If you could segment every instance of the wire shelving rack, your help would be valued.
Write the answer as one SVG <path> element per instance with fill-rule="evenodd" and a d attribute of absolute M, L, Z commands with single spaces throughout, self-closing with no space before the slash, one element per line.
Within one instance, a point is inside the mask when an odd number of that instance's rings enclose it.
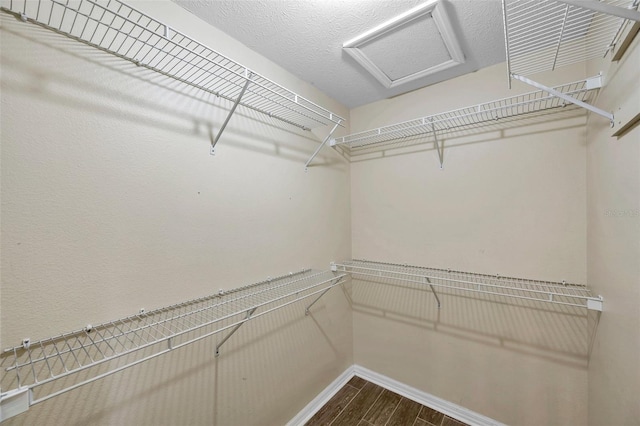
<path fill-rule="evenodd" d="M 552 304 L 586 308 L 591 310 L 602 311 L 603 305 L 603 298 L 592 296 L 590 290 L 584 285 L 517 278 L 432 268 L 361 260 L 351 260 L 338 263 L 332 263 L 331 269 L 337 272 L 348 273 L 355 279 L 369 277 L 380 279 L 391 280 L 425 286 L 432 291 L 439 308 L 441 303 L 435 288 L 446 290 L 455 294 L 470 294 L 496 296 L 507 298 L 533 301 Z"/>
<path fill-rule="evenodd" d="M 309 314 L 309 308 L 333 287 L 342 284 L 346 274 L 327 271 L 314 271 L 309 269 L 227 291 L 161 308 L 97 325 L 88 325 L 82 329 L 37 341 L 24 340 L 21 345 L 3 350 L 1 356 L 3 360 L 2 391 L 0 395 L 0 405 L 6 413 L 0 420 L 26 410 L 30 406 L 187 345 L 225 331 L 226 335 L 219 340 L 211 354 L 218 356 L 221 347 L 239 327 L 251 320 L 302 300 L 313 298 L 305 309 L 305 314 Z M 35 397 L 34 390 L 40 387 L 44 388 Z M 75 376 L 70 380 L 59 380 L 70 376 Z M 54 383 L 52 390 L 46 385 Z M 60 381 L 61 385 L 55 386 L 55 382 Z"/>
<path fill-rule="evenodd" d="M 230 101 L 234 103 L 227 119 L 218 131 L 214 146 L 238 104 L 305 130 L 328 125 L 341 125 L 345 119 L 293 92 L 162 22 L 118 0 L 0 0 L 0 10 L 9 13 L 26 22 L 32 23 L 156 72 Z"/>
<path fill-rule="evenodd" d="M 542 114 L 565 107 L 571 108 L 575 105 L 544 91 L 540 90 L 515 96 L 509 97 L 432 115 L 360 132 L 333 139 L 330 145 L 343 147 L 354 155 L 359 150 L 376 146 L 384 147 L 411 138 L 423 137 L 424 142 L 433 141 L 438 142 L 437 136 L 494 123 L 499 123 Z M 594 98 L 601 84 L 599 76 L 554 87 L 556 90 L 580 100 L 586 102 Z M 442 166 L 442 152 L 438 146 L 441 164 Z"/>
<path fill-rule="evenodd" d="M 532 80 L 529 76 L 545 71 L 552 71 L 559 67 L 599 57 L 603 58 L 612 51 L 623 36 L 627 24 L 631 21 L 640 22 L 639 0 L 502 0 L 505 45 L 509 88 L 513 78 L 580 106 L 609 120 L 613 128 L 615 125 L 614 114 L 582 101 L 568 94 L 561 93 L 539 82 Z M 629 40 L 623 40 L 623 45 Z"/>
<path fill-rule="evenodd" d="M 640 20 L 640 14 L 636 10 L 640 2 L 636 0 L 575 1 L 569 0 L 503 0 L 503 9 L 508 72 L 510 80 L 514 74 L 526 76 L 545 71 L 551 71 L 563 66 L 599 57 L 605 57 L 614 47 L 622 33 L 628 19 Z"/>

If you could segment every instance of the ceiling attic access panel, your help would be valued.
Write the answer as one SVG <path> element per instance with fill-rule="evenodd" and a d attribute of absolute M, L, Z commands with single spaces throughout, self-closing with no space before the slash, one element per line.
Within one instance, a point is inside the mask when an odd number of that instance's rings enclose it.
<path fill-rule="evenodd" d="M 240 105 L 305 130 L 331 125 L 336 127 L 344 123 L 345 119 L 280 85 L 162 22 L 118 0 L 83 0 L 69 1 L 47 0 L 0 0 L 0 10 L 21 20 L 50 30 L 181 82 L 232 102 L 231 113 L 217 133 L 215 144 L 236 106 Z"/>
<path fill-rule="evenodd" d="M 347 53 L 386 88 L 394 88 L 465 63 L 464 54 L 456 37 L 455 32 L 444 6 L 440 0 L 430 0 L 425 3 L 415 7 L 351 39 L 343 44 L 343 50 Z"/>

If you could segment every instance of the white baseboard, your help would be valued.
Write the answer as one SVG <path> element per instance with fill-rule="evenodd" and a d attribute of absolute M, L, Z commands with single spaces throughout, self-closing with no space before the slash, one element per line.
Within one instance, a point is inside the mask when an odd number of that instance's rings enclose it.
<path fill-rule="evenodd" d="M 290 421 L 286 426 L 299 426 L 305 423 L 319 410 L 355 375 L 416 402 L 434 409 L 448 416 L 474 426 L 505 426 L 502 423 L 430 394 L 407 385 L 358 365 L 353 365 L 346 370 L 327 387 Z"/>
<path fill-rule="evenodd" d="M 362 378 L 416 402 L 434 409 L 448 416 L 474 426 L 503 426 L 505 425 L 495 420 L 425 392 L 417 389 L 358 365 L 353 365 L 354 374 Z"/>
<path fill-rule="evenodd" d="M 319 394 L 292 419 L 287 424 L 287 426 L 298 426 L 303 425 L 333 397 L 355 374 L 354 371 L 354 365 L 348 368 Z"/>

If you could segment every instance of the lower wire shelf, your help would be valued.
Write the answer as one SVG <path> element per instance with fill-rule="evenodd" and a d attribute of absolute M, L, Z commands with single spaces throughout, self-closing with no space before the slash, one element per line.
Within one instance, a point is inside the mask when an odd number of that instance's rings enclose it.
<path fill-rule="evenodd" d="M 332 288 L 343 283 L 347 274 L 328 271 L 316 271 L 309 269 L 205 297 L 196 299 L 93 326 L 89 325 L 83 329 L 34 342 L 25 339 L 22 345 L 4 350 L 2 354 L 3 375 L 1 382 L 3 391 L 0 395 L 0 421 L 25 411 L 30 406 L 184 346 L 221 332 L 229 331 L 215 346 L 215 356 L 219 355 L 220 348 L 238 328 L 248 321 L 302 300 L 314 297 L 305 309 L 305 314 L 309 314 L 309 308 Z M 45 387 L 44 395 L 34 396 L 34 388 Z"/>
<path fill-rule="evenodd" d="M 348 273 L 355 279 L 367 277 L 398 281 L 427 286 L 433 293 L 439 308 L 441 303 L 435 288 L 445 289 L 456 294 L 473 294 L 495 296 L 540 302 L 568 306 L 581 307 L 601 312 L 603 308 L 603 300 L 601 296 L 596 297 L 592 296 L 590 291 L 585 285 L 526 279 L 448 270 L 362 260 L 351 260 L 338 263 L 331 263 L 331 269 L 336 272 Z"/>

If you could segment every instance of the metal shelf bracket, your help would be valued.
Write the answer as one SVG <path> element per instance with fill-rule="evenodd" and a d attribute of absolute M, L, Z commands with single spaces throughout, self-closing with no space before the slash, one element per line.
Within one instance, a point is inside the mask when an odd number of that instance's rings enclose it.
<path fill-rule="evenodd" d="M 637 11 L 631 8 L 626 8 L 609 4 L 607 3 L 595 0 L 555 0 L 572 6 L 573 6 L 618 17 L 635 21 L 640 21 L 640 12 Z"/>
<path fill-rule="evenodd" d="M 336 285 L 341 283 L 342 278 L 338 277 L 336 282 L 331 284 L 332 285 L 320 293 L 318 297 L 313 300 L 305 309 L 305 314 L 307 317 L 310 313 L 310 308 L 323 296 L 332 288 Z"/>
<path fill-rule="evenodd" d="M 246 81 L 240 93 L 234 102 L 234 103 L 221 127 L 211 145 L 211 154 L 215 156 L 215 147 L 218 141 L 225 129 L 247 89 L 254 74 L 247 70 L 245 70 L 246 77 Z"/>
<path fill-rule="evenodd" d="M 424 279 L 431 289 L 437 302 L 437 306 L 439 310 L 441 307 L 441 303 L 439 298 L 433 286 L 429 277 L 424 277 Z"/>
<path fill-rule="evenodd" d="M 307 171 L 309 165 L 322 148 L 331 138 L 333 134 L 337 128 L 342 122 L 342 119 L 338 119 L 338 121 L 334 126 L 330 132 L 324 139 L 309 159 L 305 164 L 305 171 Z"/>
<path fill-rule="evenodd" d="M 437 152 L 439 157 L 440 169 L 443 169 L 443 160 L 444 146 L 444 142 L 443 140 L 441 144 L 437 137 L 437 135 L 435 127 L 433 124 L 433 120 L 431 117 L 429 120 L 431 123 L 431 127 Z"/>
<path fill-rule="evenodd" d="M 246 312 L 246 316 L 244 320 L 235 325 L 231 331 L 216 345 L 215 352 L 215 357 L 219 357 L 219 350 L 222 345 L 244 324 L 251 319 L 251 317 L 258 307 L 254 307 Z"/>
<path fill-rule="evenodd" d="M 587 103 L 579 100 L 567 94 L 554 89 L 532 80 L 526 77 L 516 74 L 511 74 L 511 77 L 544 91 L 552 95 L 579 106 L 604 117 L 610 121 L 612 128 L 614 125 L 614 115 L 608 112 Z M 597 87 L 601 87 L 601 76 L 598 78 L 586 80 L 588 84 L 600 84 Z M 591 88 L 595 88 L 596 86 L 591 86 Z"/>

